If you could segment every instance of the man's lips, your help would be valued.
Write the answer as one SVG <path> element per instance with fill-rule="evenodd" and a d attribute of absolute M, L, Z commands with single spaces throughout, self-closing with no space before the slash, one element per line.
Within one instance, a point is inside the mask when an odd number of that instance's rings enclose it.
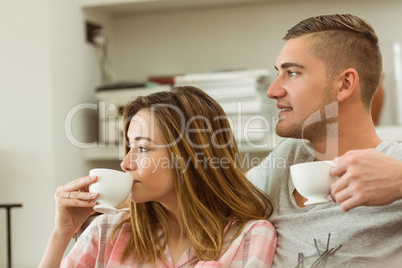
<path fill-rule="evenodd" d="M 285 112 L 287 112 L 293 110 L 290 106 L 287 106 L 279 104 L 278 103 L 277 107 L 280 111 L 280 113 Z"/>

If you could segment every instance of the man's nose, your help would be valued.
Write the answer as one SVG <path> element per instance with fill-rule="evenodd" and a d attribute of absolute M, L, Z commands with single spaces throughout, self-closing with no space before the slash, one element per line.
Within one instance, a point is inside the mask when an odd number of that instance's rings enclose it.
<path fill-rule="evenodd" d="M 281 82 L 281 78 L 278 76 L 271 84 L 268 89 L 267 92 L 267 96 L 272 99 L 276 99 L 284 97 L 286 95 L 286 91 L 283 87 Z"/>

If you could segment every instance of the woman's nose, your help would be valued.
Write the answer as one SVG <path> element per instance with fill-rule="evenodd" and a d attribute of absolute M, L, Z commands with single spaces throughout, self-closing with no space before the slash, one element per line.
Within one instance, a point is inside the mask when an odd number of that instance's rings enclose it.
<path fill-rule="evenodd" d="M 123 160 L 120 165 L 123 171 L 127 172 L 135 170 L 137 166 L 136 161 L 136 157 L 134 153 L 128 152 Z"/>

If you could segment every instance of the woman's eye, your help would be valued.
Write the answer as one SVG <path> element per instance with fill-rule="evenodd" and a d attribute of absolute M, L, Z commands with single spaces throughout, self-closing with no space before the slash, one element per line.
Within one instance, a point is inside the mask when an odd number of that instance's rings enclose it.
<path fill-rule="evenodd" d="M 293 77 L 297 75 L 297 72 L 289 71 L 288 70 L 288 75 L 289 77 Z"/>
<path fill-rule="evenodd" d="M 142 152 L 140 153 L 144 152 L 147 152 L 148 150 L 148 148 L 141 146 L 140 146 L 137 148 L 138 152 Z"/>
<path fill-rule="evenodd" d="M 139 145 L 140 146 L 135 146 L 134 144 L 130 144 L 129 147 L 129 149 L 135 151 L 136 153 L 140 153 L 147 152 L 150 150 L 147 147 Z"/>

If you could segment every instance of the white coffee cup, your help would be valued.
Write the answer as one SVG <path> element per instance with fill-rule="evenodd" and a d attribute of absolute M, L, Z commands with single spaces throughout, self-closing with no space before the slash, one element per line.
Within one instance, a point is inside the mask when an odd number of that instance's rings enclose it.
<path fill-rule="evenodd" d="M 303 205 L 310 205 L 314 204 L 327 203 L 332 201 L 328 198 L 330 195 L 330 188 L 332 184 L 336 181 L 337 177 L 335 176 L 331 176 L 329 172 L 330 169 L 333 165 L 333 161 L 314 161 L 316 162 L 311 162 L 296 164 L 291 166 L 290 170 L 293 183 L 298 192 L 307 200 Z"/>
<path fill-rule="evenodd" d="M 97 204 L 94 208 L 95 211 L 102 213 L 116 213 L 119 211 L 115 208 L 124 203 L 128 196 L 131 191 L 132 186 L 133 182 L 133 177 L 126 173 L 120 171 L 109 169 L 100 168 L 96 168 L 89 171 L 89 175 L 96 175 L 98 178 L 97 182 L 94 183 L 89 186 L 89 192 L 99 193 L 99 196 L 96 200 Z"/>

